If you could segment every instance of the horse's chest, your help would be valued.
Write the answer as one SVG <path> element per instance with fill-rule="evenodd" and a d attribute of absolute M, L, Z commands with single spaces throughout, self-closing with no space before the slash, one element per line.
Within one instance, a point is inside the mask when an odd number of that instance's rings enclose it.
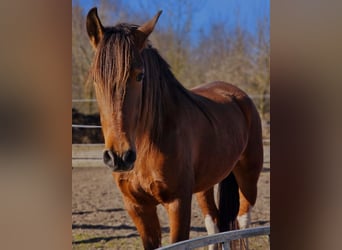
<path fill-rule="evenodd" d="M 157 199 L 159 203 L 166 203 L 174 199 L 174 196 L 171 191 L 168 187 L 167 184 L 161 181 L 156 180 L 154 181 L 153 181 L 149 184 L 148 191 L 151 195 Z"/>
<path fill-rule="evenodd" d="M 149 202 L 158 203 L 166 203 L 174 199 L 174 197 L 168 187 L 164 182 L 156 180 L 150 180 L 146 179 L 140 180 L 136 178 L 130 179 L 118 179 L 117 183 L 121 191 L 125 197 L 136 203 L 140 203 L 140 204 Z"/>

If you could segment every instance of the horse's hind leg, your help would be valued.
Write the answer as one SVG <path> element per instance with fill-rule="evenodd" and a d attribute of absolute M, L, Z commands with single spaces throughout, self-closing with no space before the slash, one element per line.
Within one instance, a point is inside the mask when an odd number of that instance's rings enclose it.
<path fill-rule="evenodd" d="M 137 229 L 143 242 L 144 249 L 153 249 L 157 248 L 161 246 L 161 232 L 159 220 L 157 214 L 155 205 L 150 205 L 146 204 L 137 206 L 139 205 L 133 203 L 128 199 L 124 197 L 125 206 Z"/>
<path fill-rule="evenodd" d="M 206 229 L 207 229 L 208 235 L 213 235 L 211 234 L 219 233 L 219 230 L 217 225 L 218 219 L 218 211 L 215 203 L 214 196 L 214 189 L 213 187 L 205 191 L 196 193 L 196 198 L 201 209 L 202 213 L 204 217 Z M 218 245 L 210 245 L 208 250 L 212 250 L 217 249 Z"/>
<path fill-rule="evenodd" d="M 259 177 L 263 164 L 263 147 L 261 135 L 261 131 L 259 126 L 255 125 L 251 130 L 249 141 L 245 150 L 242 156 L 236 166 L 234 167 L 233 172 L 236 178 L 239 188 L 240 203 L 240 207 L 238 217 L 240 228 L 246 228 L 249 223 L 249 214 L 252 207 L 255 204 L 257 196 L 257 184 Z"/>
<path fill-rule="evenodd" d="M 242 158 L 233 170 L 233 172 L 236 178 L 239 188 L 240 207 L 237 219 L 239 224 L 239 228 L 243 229 L 248 227 L 250 223 L 250 214 L 252 206 L 255 204 L 257 195 L 257 183 L 262 166 L 262 155 L 261 158 L 249 158 Z M 248 249 L 248 240 L 246 239 L 241 242 L 244 245 L 245 249 Z"/>
<path fill-rule="evenodd" d="M 241 229 L 245 229 L 249 227 L 250 225 L 250 219 L 251 205 L 240 190 L 239 189 L 240 205 L 239 211 L 237 219 L 239 224 L 239 228 Z"/>

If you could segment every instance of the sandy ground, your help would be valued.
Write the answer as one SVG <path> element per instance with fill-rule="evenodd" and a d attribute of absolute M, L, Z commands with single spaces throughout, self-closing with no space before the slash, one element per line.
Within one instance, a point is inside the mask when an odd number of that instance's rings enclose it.
<path fill-rule="evenodd" d="M 134 225 L 124 209 L 121 195 L 112 178 L 110 170 L 105 167 L 78 167 L 73 169 L 72 178 L 72 223 L 73 249 L 142 249 L 141 241 Z M 252 227 L 270 224 L 270 190 L 269 186 L 270 168 L 264 167 L 259 182 L 259 194 L 257 202 L 252 212 Z M 193 238 L 206 235 L 203 219 L 195 199 L 193 199 L 192 206 L 192 216 L 190 237 Z M 168 220 L 165 212 L 162 207 L 158 207 L 160 222 L 162 227 L 163 241 L 163 245 L 169 244 L 169 235 Z M 269 249 L 268 236 L 262 236 L 249 239 L 250 249 Z"/>

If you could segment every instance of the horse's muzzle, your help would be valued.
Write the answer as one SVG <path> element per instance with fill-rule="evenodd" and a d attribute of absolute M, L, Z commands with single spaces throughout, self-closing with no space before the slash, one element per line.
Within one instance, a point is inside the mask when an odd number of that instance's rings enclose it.
<path fill-rule="evenodd" d="M 125 151 L 122 155 L 118 155 L 111 150 L 106 149 L 108 150 L 104 150 L 103 157 L 104 163 L 113 171 L 121 172 L 124 171 L 129 171 L 133 169 L 133 163 L 134 163 L 136 159 L 136 155 L 135 151 L 131 150 Z"/>

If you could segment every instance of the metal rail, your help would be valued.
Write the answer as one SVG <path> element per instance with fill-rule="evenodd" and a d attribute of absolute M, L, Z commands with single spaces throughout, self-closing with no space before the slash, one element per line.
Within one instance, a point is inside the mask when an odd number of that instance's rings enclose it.
<path fill-rule="evenodd" d="M 213 244 L 223 243 L 223 249 L 225 250 L 230 249 L 229 245 L 230 241 L 239 239 L 252 237 L 264 235 L 270 235 L 270 226 L 265 226 L 263 227 L 259 227 L 240 230 L 229 231 L 207 236 L 201 237 L 196 238 L 180 242 L 175 243 L 171 245 L 159 248 L 157 250 L 170 250 L 174 249 L 181 250 L 185 250 L 207 246 Z"/>

